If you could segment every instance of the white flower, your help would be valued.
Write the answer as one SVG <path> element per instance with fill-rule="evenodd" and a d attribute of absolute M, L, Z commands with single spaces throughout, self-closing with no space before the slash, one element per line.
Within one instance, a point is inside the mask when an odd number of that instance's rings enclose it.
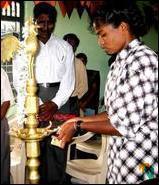
<path fill-rule="evenodd" d="M 19 66 L 17 70 L 17 89 L 16 87 L 17 93 L 17 115 L 18 125 L 22 125 L 24 124 L 25 116 L 25 106 L 24 108 L 25 103 L 25 99 L 27 94 L 26 89 L 26 83 L 28 76 L 28 66 L 27 57 L 23 57 L 25 56 L 25 53 L 23 49 L 18 53 L 19 55 L 20 60 L 19 62 Z"/>

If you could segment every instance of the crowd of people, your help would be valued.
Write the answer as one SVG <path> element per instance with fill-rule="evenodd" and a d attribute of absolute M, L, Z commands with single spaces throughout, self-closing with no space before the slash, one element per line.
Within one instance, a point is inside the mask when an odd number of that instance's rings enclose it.
<path fill-rule="evenodd" d="M 96 34 L 98 39 L 98 43 L 105 53 L 112 56 L 109 62 L 110 68 L 105 86 L 104 99 L 105 111 L 98 114 L 100 85 L 100 76 L 99 71 L 87 69 L 87 55 L 84 53 L 75 53 L 80 43 L 80 37 L 73 33 L 65 34 L 62 39 L 54 35 L 54 30 L 57 19 L 57 13 L 56 8 L 45 2 L 42 2 L 35 5 L 33 12 L 34 19 L 39 26 L 37 38 L 39 42 L 40 48 L 35 60 L 35 76 L 37 81 L 39 102 L 39 111 L 38 115 L 39 127 L 46 127 L 51 119 L 53 121 L 53 115 L 58 112 L 65 114 L 73 114 L 77 117 L 68 120 L 60 126 L 58 138 L 61 142 L 61 146 L 58 147 L 51 144 L 51 136 L 47 137 L 40 142 L 41 155 L 40 156 L 40 184 L 50 184 L 54 183 L 61 184 L 67 183 L 66 165 L 67 149 L 67 144 L 72 141 L 72 137 L 82 130 L 102 134 L 110 135 L 109 144 L 108 169 L 106 182 L 112 184 L 116 183 L 121 184 L 141 183 L 147 179 L 146 174 L 138 170 L 140 164 L 149 163 L 150 167 L 153 167 L 154 178 L 156 178 L 158 173 L 158 122 L 157 124 L 158 116 L 158 74 L 158 65 L 157 54 L 151 49 L 140 41 L 141 37 L 146 34 L 147 29 L 142 15 L 139 9 L 135 4 L 125 7 L 108 6 L 98 9 L 91 17 L 90 27 Z M 9 141 L 7 133 L 9 128 L 5 116 L 13 97 L 11 89 L 5 72 L 1 69 L 1 81 L 2 85 L 1 92 L 1 184 L 9 183 L 9 162 L 10 160 Z M 20 60 L 27 61 L 24 51 L 19 53 L 13 58 L 13 83 L 18 94 L 20 80 L 17 71 L 18 71 Z"/>

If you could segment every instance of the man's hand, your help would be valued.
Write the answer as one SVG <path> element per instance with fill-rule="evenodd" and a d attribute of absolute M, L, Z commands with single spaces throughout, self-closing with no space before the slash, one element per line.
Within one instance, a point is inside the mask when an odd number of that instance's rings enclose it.
<path fill-rule="evenodd" d="M 55 103 L 51 101 L 48 101 L 44 103 L 45 104 L 40 105 L 39 109 L 39 113 L 38 117 L 39 121 L 49 121 L 53 119 L 53 114 L 55 114 L 57 112 L 58 108 L 58 107 Z"/>

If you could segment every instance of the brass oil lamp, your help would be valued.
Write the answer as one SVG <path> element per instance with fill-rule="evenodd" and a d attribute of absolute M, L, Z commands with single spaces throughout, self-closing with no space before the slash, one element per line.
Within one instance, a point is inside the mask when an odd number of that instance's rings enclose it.
<path fill-rule="evenodd" d="M 1 59 L 3 61 L 7 60 L 13 57 L 13 54 L 20 48 L 25 47 L 23 48 L 27 55 L 28 63 L 28 77 L 27 81 L 26 86 L 27 95 L 25 99 L 25 104 L 26 120 L 24 124 L 24 128 L 22 128 L 14 129 L 10 131 L 10 135 L 11 135 L 25 141 L 26 153 L 27 161 L 27 165 L 29 169 L 29 177 L 28 177 L 31 184 L 38 184 L 40 179 L 38 168 L 40 164 L 38 157 L 40 156 L 40 146 L 39 142 L 45 137 L 49 135 L 56 130 L 50 130 L 51 126 L 51 122 L 48 127 L 44 128 L 38 128 L 38 121 L 37 117 L 38 111 L 38 98 L 36 94 L 37 90 L 37 85 L 34 72 L 34 62 L 39 46 L 38 40 L 36 36 L 37 34 L 37 30 L 38 26 L 33 22 L 32 18 L 28 18 L 30 19 L 26 21 L 25 26 L 28 32 L 27 35 L 24 40 L 24 46 L 21 46 L 21 45 L 17 38 L 13 36 L 9 36 L 8 38 L 4 39 L 4 42 L 2 42 L 1 50 L 2 54 Z M 7 53 L 5 47 L 6 45 L 11 46 L 11 42 L 14 46 L 12 52 Z M 4 49 L 3 51 L 3 47 L 4 45 Z"/>

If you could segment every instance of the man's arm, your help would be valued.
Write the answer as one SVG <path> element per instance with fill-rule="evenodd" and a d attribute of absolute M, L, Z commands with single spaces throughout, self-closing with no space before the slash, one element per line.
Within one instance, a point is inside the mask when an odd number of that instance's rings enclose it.
<path fill-rule="evenodd" d="M 10 102 L 14 100 L 13 92 L 12 91 L 9 80 L 7 73 L 2 69 L 1 70 L 1 93 L 2 97 L 1 102 L 2 100 L 1 109 L 1 120 L 5 117 L 8 110 L 10 106 Z"/>
<path fill-rule="evenodd" d="M 10 106 L 10 101 L 6 101 L 2 103 L 1 108 L 1 120 L 5 117 L 8 110 Z"/>
<path fill-rule="evenodd" d="M 66 103 L 74 89 L 75 81 L 74 61 L 74 54 L 71 46 L 67 45 L 66 56 L 64 63 L 65 71 L 65 72 L 63 75 L 63 77 L 60 83 L 59 89 L 55 97 L 51 100 L 53 101 L 48 101 L 41 105 L 40 104 L 39 111 L 39 119 L 40 121 L 44 120 L 47 121 L 52 120 L 52 117 L 55 112 L 63 105 Z"/>
<path fill-rule="evenodd" d="M 74 59 L 74 54 L 71 46 L 69 45 L 67 45 L 66 57 L 65 62 L 65 74 L 64 72 L 63 77 L 60 83 L 60 86 L 58 91 L 56 95 L 53 99 L 52 101 L 56 103 L 58 107 L 58 109 L 67 102 L 67 101 L 71 95 L 74 89 L 75 83 L 75 76 Z"/>

